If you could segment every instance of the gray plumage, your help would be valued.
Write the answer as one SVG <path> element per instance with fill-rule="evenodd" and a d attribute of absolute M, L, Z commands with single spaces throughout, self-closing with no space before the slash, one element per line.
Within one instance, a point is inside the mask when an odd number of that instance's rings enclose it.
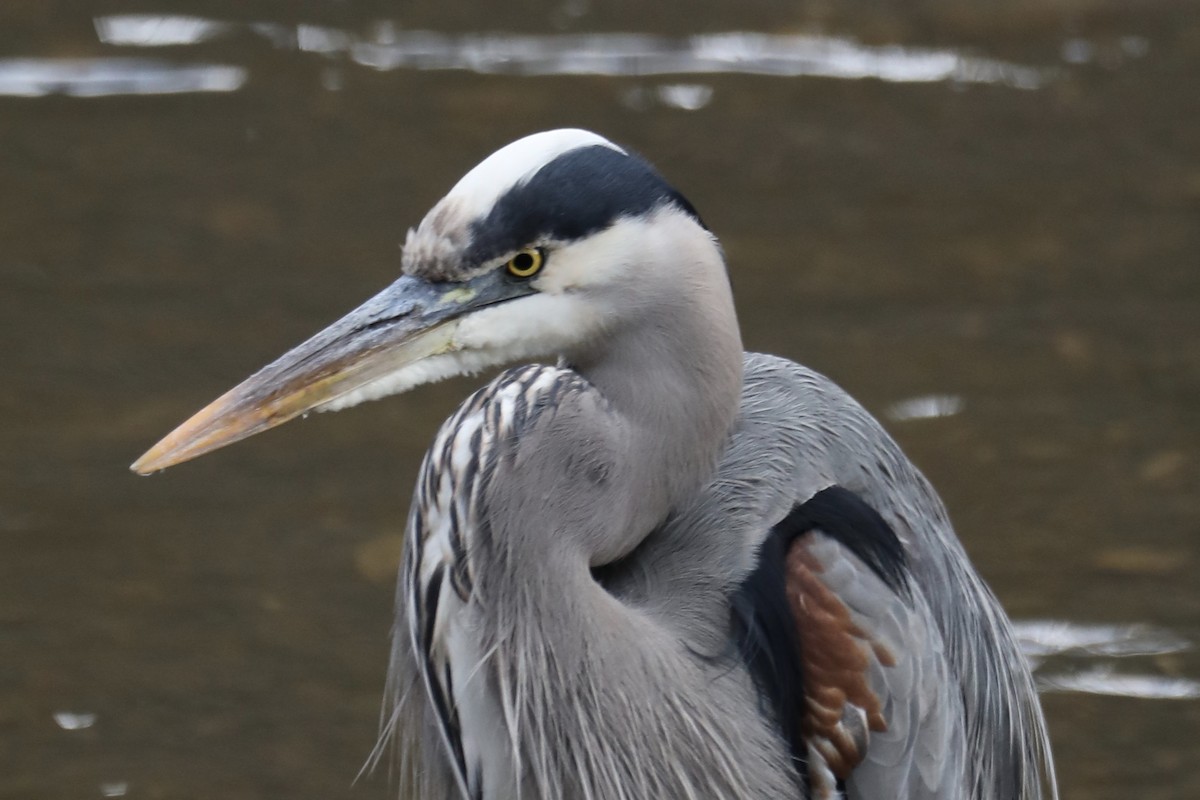
<path fill-rule="evenodd" d="M 769 800 L 843 797 L 847 800 L 1038 800 L 1056 795 L 1046 730 L 1030 673 L 1003 612 L 964 554 L 936 492 L 871 416 L 829 380 L 786 359 L 743 353 L 723 256 L 693 207 L 644 161 L 594 134 L 568 130 L 532 135 L 498 151 L 475 168 L 408 234 L 401 278 L 383 292 L 227 393 L 167 437 L 133 466 L 140 472 L 161 469 L 313 410 L 339 409 L 445 377 L 518 361 L 557 357 L 557 365 L 510 369 L 471 396 L 441 428 L 421 468 L 407 526 L 381 740 L 374 757 L 394 753 L 403 796 L 428 800 Z"/>
<path fill-rule="evenodd" d="M 891 731 L 871 737 L 866 759 L 846 787 L 850 798 L 1041 798 L 1047 753 L 1044 727 L 1030 676 L 1004 615 L 965 559 L 934 491 L 869 414 L 826 378 L 783 359 L 749 353 L 745 358 L 746 379 L 733 435 L 714 476 L 643 543 L 636 558 L 605 584 L 640 624 L 609 645 L 585 625 L 597 609 L 576 606 L 578 587 L 541 579 L 554 564 L 541 552 L 513 553 L 511 539 L 489 535 L 476 556 L 500 583 L 494 594 L 475 594 L 473 623 L 485 663 L 473 665 L 478 679 L 519 706 L 510 711 L 518 727 L 512 755 L 528 773 L 524 796 L 569 798 L 652 797 L 759 798 L 800 796 L 781 744 L 757 709 L 750 678 L 728 658 L 728 596 L 753 566 L 758 539 L 793 505 L 829 485 L 846 485 L 876 505 L 901 536 L 910 554 L 917 592 L 906 605 L 853 557 L 826 542 L 830 562 L 841 560 L 835 590 L 903 660 L 891 670 L 874 665 L 873 684 L 889 699 Z M 396 736 L 405 784 L 414 797 L 460 797 L 427 696 L 421 690 L 408 620 L 399 615 L 388 692 L 387 734 Z M 578 374 L 533 367 L 506 373 L 472 397 L 444 428 L 424 464 L 406 549 L 405 582 L 411 582 L 430 480 L 450 474 L 440 459 L 467 411 L 499 418 L 496 394 L 552 374 L 556 384 L 580 385 Z M 534 454 L 564 431 L 545 419 L 553 433 L 500 434 L 471 492 L 463 495 L 477 510 L 488 509 L 481 483 L 503 484 L 526 445 Z M 588 650 L 587 643 L 605 650 L 634 647 L 613 661 Z M 560 420 L 570 403 L 536 409 Z M 513 421 L 517 429 L 543 421 L 537 413 Z M 649 693 L 649 677 L 665 679 Z M 475 734 L 504 736 L 496 729 Z"/>
<path fill-rule="evenodd" d="M 743 358 L 722 261 L 701 227 L 684 213 L 659 210 L 653 222 L 676 236 L 669 264 L 646 254 L 636 284 L 611 303 L 618 318 L 584 343 L 562 351 L 563 367 L 525 367 L 505 373 L 475 395 L 443 426 L 423 465 L 407 534 L 384 734 L 396 737 L 408 792 L 425 798 L 763 798 L 823 796 L 1008 800 L 1040 798 L 1049 761 L 1044 724 L 1027 667 L 999 605 L 968 563 L 935 492 L 870 415 L 828 380 L 787 360 L 752 354 Z M 829 486 L 846 487 L 879 512 L 902 542 L 914 589 L 907 598 L 893 591 L 845 547 L 815 531 L 812 546 L 823 580 L 861 628 L 890 658 L 868 657 L 868 684 L 884 704 L 887 731 L 871 732 L 848 717 L 841 729 L 864 751 L 849 778 L 841 782 L 826 763 L 835 746 L 810 736 L 806 764 L 796 769 L 771 715 L 762 713 L 753 678 L 731 650 L 730 596 L 754 568 L 764 537 L 792 508 Z"/>

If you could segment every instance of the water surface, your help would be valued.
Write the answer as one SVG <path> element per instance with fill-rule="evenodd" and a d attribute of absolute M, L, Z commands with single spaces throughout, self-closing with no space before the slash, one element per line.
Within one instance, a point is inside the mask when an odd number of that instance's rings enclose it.
<path fill-rule="evenodd" d="M 66 2 L 5 4 L 0 11 L 0 325 L 6 344 L 0 430 L 0 797 L 392 797 L 385 774 L 350 783 L 372 746 L 385 668 L 395 555 L 417 463 L 436 426 L 475 382 L 460 380 L 336 415 L 318 415 L 146 481 L 126 472 L 129 461 L 197 407 L 395 278 L 403 233 L 467 169 L 501 144 L 530 131 L 569 124 L 593 128 L 646 154 L 690 197 L 725 244 L 748 347 L 789 356 L 830 374 L 880 416 L 944 494 L 969 553 L 1017 620 L 1039 669 L 1066 798 L 1174 798 L 1200 795 L 1200 661 L 1191 647 L 1200 633 L 1200 206 L 1200 14 L 1192 3 L 1155 2 L 1128 14 L 1094 2 L 773 4 L 583 3 L 315 5 L 309 18 L 276 3 L 181 2 L 162 7 Z"/>

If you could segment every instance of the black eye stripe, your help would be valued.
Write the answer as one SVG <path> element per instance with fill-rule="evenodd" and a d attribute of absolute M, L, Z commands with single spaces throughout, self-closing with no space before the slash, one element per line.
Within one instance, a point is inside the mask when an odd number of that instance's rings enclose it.
<path fill-rule="evenodd" d="M 527 180 L 512 187 L 500 197 L 488 213 L 471 223 L 471 242 L 466 253 L 469 263 L 483 264 L 537 241 L 576 241 L 604 229 L 621 217 L 637 217 L 664 205 L 674 205 L 703 223 L 693 207 L 645 160 L 603 145 L 592 145 L 569 151 L 549 162 Z"/>

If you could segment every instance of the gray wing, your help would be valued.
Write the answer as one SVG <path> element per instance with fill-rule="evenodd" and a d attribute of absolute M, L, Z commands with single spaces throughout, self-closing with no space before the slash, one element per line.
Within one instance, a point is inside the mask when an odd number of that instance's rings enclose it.
<path fill-rule="evenodd" d="M 965 744 L 962 697 L 951 677 L 943 643 L 924 598 L 914 586 L 902 543 L 884 519 L 853 492 L 832 485 L 794 508 L 773 528 L 759 551 L 758 564 L 734 598 L 741 652 L 798 764 L 806 774 L 810 797 L 820 800 L 955 800 L 969 796 L 964 765 Z"/>
<path fill-rule="evenodd" d="M 702 509 L 706 517 L 723 519 L 743 536 L 747 553 L 762 552 L 761 532 L 830 486 L 843 486 L 876 511 L 897 538 L 907 568 L 911 597 L 898 595 L 844 538 L 817 550 L 828 563 L 820 577 L 861 630 L 880 641 L 893 643 L 897 664 L 889 667 L 864 643 L 869 687 L 894 717 L 887 732 L 868 731 L 870 743 L 845 787 L 853 798 L 894 797 L 893 781 L 883 769 L 927 771 L 921 779 L 935 786 L 934 772 L 966 774 L 959 796 L 973 800 L 1034 800 L 1057 797 L 1045 723 L 1029 671 L 1002 608 L 972 567 L 933 488 L 868 412 L 828 379 L 791 361 L 749 353 L 738 428 Z M 943 740 L 957 763 L 917 750 Z M 688 521 L 702 523 L 705 517 L 695 512 Z M 752 560 L 745 575 L 756 570 Z"/>
<path fill-rule="evenodd" d="M 806 706 L 803 726 L 811 792 L 814 798 L 838 798 L 840 786 L 848 800 L 926 800 L 968 797 L 963 767 L 962 699 L 950 678 L 941 638 L 919 593 L 897 592 L 840 541 L 815 528 L 795 541 L 787 555 L 787 590 L 800 638 Z"/>

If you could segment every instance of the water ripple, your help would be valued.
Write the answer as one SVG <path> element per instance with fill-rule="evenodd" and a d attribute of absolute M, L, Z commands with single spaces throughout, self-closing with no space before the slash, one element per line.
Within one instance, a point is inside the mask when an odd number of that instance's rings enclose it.
<path fill-rule="evenodd" d="M 954 395 L 927 395 L 906 399 L 892 404 L 885 409 L 885 415 L 890 419 L 896 421 L 905 421 L 952 416 L 962 412 L 965 403 L 961 397 Z"/>
<path fill-rule="evenodd" d="M 90 712 L 56 711 L 53 715 L 54 722 L 63 730 L 68 731 L 76 731 L 90 728 L 96 724 L 98 714 Z"/>
<path fill-rule="evenodd" d="M 76 97 L 97 97 L 117 95 L 154 95 L 196 92 L 230 92 L 241 88 L 247 77 L 247 71 L 241 67 L 212 64 L 176 64 L 162 61 L 141 59 L 95 58 L 91 59 L 0 59 L 0 96 L 40 97 L 58 94 Z"/>
<path fill-rule="evenodd" d="M 1044 692 L 1073 692 L 1145 699 L 1200 699 L 1200 682 L 1184 677 L 1138 673 L 1131 671 L 1128 659 L 1149 656 L 1157 657 L 1182 652 L 1191 648 L 1189 641 L 1170 631 L 1147 624 L 1108 625 L 1071 623 L 1053 620 L 1014 622 L 1014 628 L 1023 651 L 1036 668 L 1038 688 Z M 1113 663 L 1095 663 L 1100 659 L 1124 659 L 1120 673 Z M 1163 661 L 1151 661 L 1151 668 L 1161 668 Z"/>
<path fill-rule="evenodd" d="M 1091 669 L 1074 673 L 1038 677 L 1039 690 L 1047 692 L 1064 691 L 1145 699 L 1200 699 L 1200 683 L 1191 679 L 1146 675 L 1118 674 L 1111 667 L 1099 666 Z"/>
<path fill-rule="evenodd" d="M 864 45 L 849 38 L 808 35 L 776 35 L 748 32 L 733 32 L 677 38 L 631 33 L 532 35 L 493 33 L 452 35 L 429 31 L 401 30 L 391 23 L 379 23 L 367 38 L 340 29 L 310 25 L 291 26 L 268 22 L 243 25 L 194 17 L 159 15 L 113 15 L 94 18 L 98 38 L 105 44 L 133 47 L 192 45 L 241 30 L 254 33 L 278 47 L 327 55 L 343 55 L 361 65 L 380 70 L 466 70 L 484 74 L 637 76 L 707 74 L 748 74 L 787 77 L 811 76 L 850 79 L 871 78 L 900 83 L 945 81 L 996 84 L 1022 89 L 1036 89 L 1046 82 L 1048 71 L 990 59 L 971 57 L 955 50 Z"/>
<path fill-rule="evenodd" d="M 116 15 L 94 18 L 94 25 L 98 38 L 102 43 L 144 47 L 192 45 L 236 31 L 235 25 L 197 17 L 177 15 Z"/>
<path fill-rule="evenodd" d="M 1168 630 L 1144 624 L 1114 625 L 1085 625 L 1053 620 L 1033 620 L 1014 623 L 1018 639 L 1024 653 L 1031 658 L 1046 658 L 1052 656 L 1077 654 L 1117 657 L 1159 655 L 1181 652 L 1190 648 L 1190 642 Z"/>

